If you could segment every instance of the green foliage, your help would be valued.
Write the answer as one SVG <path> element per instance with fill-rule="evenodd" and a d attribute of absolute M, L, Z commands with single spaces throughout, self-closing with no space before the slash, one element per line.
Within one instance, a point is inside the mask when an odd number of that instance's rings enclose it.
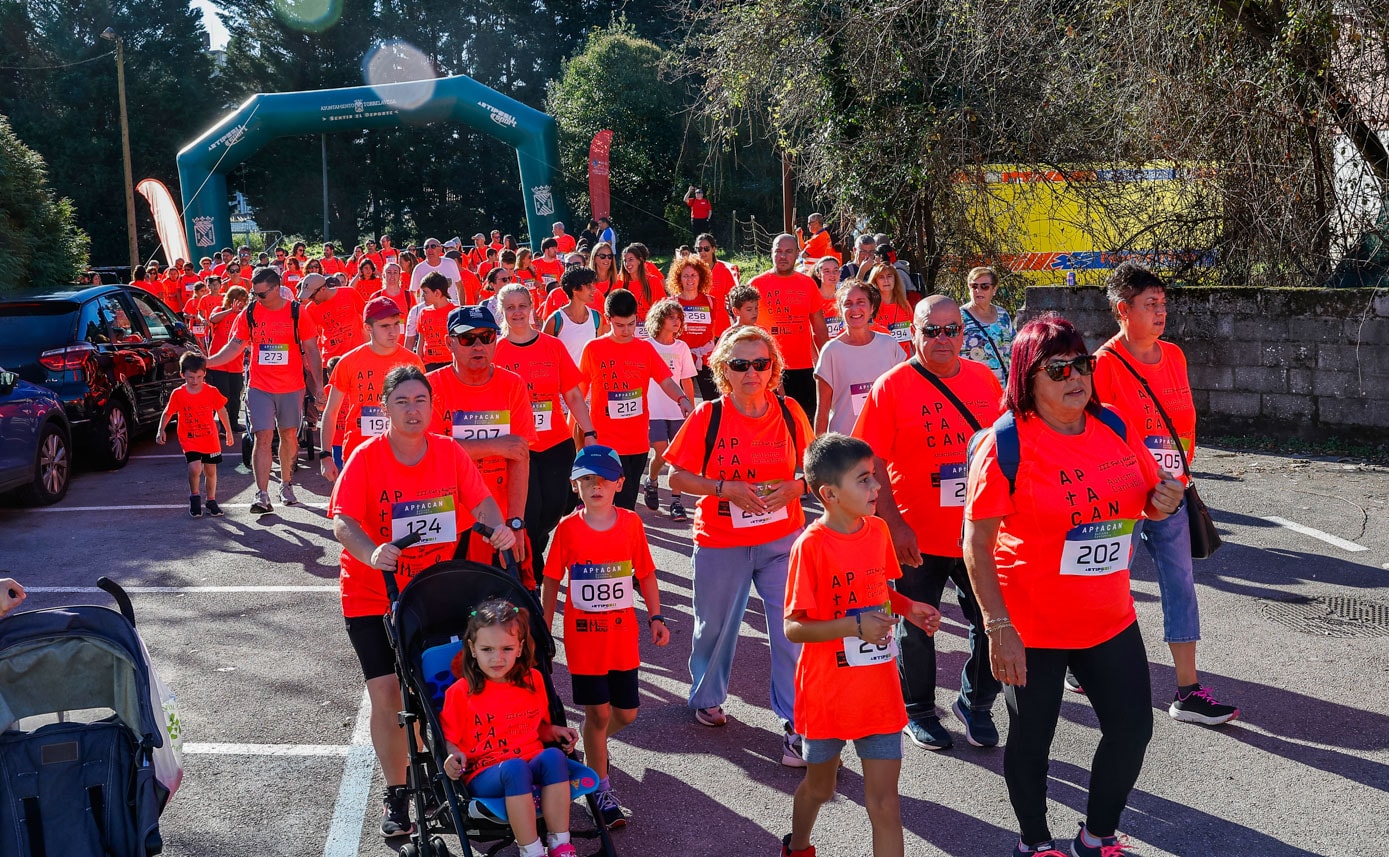
<path fill-rule="evenodd" d="M 78 274 L 87 264 L 88 237 L 76 224 L 71 200 L 56 197 L 49 184 L 44 159 L 16 136 L 7 118 L 0 114 L 0 294 L 10 290 L 75 282 Z"/>

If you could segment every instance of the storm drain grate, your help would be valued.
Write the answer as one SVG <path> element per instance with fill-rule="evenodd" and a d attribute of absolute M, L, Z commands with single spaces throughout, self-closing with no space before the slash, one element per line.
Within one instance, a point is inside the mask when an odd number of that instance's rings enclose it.
<path fill-rule="evenodd" d="M 1261 611 L 1266 618 L 1297 631 L 1314 635 L 1341 638 L 1379 637 L 1389 636 L 1389 604 L 1355 597 L 1334 595 L 1274 601 L 1261 601 Z"/>

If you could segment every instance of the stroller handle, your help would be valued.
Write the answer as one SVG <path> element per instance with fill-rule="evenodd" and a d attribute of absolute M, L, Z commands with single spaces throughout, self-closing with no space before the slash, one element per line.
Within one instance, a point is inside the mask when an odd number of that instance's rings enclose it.
<path fill-rule="evenodd" d="M 507 571 L 516 579 L 520 581 L 520 573 L 514 552 L 510 550 L 504 550 L 500 552 Z M 475 522 L 470 529 L 485 538 L 490 539 L 494 532 L 494 528 L 480 522 Z"/>
<path fill-rule="evenodd" d="M 136 625 L 132 602 L 126 592 L 114 581 L 107 577 L 103 576 L 98 578 L 97 583 L 98 587 L 109 594 L 117 602 L 120 612 L 132 626 Z M 17 594 L 14 590 L 10 590 L 10 596 L 14 598 Z"/>

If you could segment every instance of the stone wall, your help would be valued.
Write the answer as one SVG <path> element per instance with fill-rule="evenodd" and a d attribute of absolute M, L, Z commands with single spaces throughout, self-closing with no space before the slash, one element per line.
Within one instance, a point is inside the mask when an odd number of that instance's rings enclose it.
<path fill-rule="evenodd" d="M 1334 436 L 1361 441 L 1389 442 L 1389 289 L 1271 289 L 1219 287 L 1169 289 L 1166 339 L 1182 347 L 1188 359 L 1190 379 L 1203 433 L 1254 433 L 1313 438 Z M 1093 350 L 1118 331 L 1101 287 L 1028 287 L 1019 323 L 1046 311 L 1056 311 L 1078 325 Z"/>

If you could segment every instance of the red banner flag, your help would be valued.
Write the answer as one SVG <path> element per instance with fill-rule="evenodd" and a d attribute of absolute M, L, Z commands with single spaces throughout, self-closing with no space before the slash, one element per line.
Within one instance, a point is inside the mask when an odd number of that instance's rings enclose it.
<path fill-rule="evenodd" d="M 609 159 L 613 131 L 604 129 L 594 136 L 590 147 L 588 181 L 589 185 L 591 215 L 593 219 L 610 216 Z"/>

